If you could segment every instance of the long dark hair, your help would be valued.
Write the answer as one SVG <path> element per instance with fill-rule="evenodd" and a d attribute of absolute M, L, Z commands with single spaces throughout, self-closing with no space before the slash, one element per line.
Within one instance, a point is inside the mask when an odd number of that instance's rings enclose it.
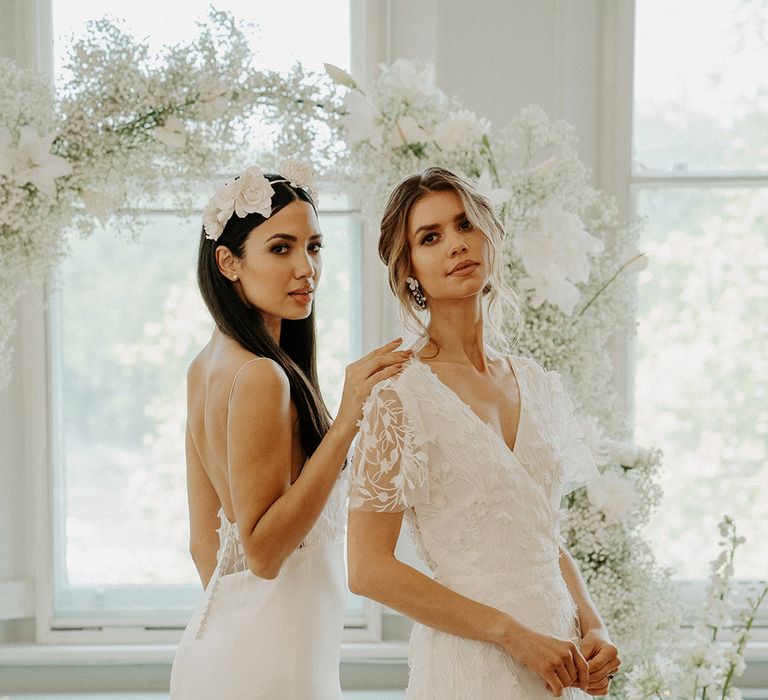
<path fill-rule="evenodd" d="M 298 320 L 282 319 L 279 346 L 266 330 L 261 313 L 242 299 L 231 282 L 219 270 L 215 252 L 218 247 L 224 245 L 237 257 L 242 257 L 245 243 L 251 231 L 266 220 L 261 214 L 253 213 L 241 218 L 232 214 L 216 242 L 207 238 L 203 229 L 200 238 L 197 275 L 201 295 L 219 330 L 239 343 L 242 347 L 258 356 L 271 359 L 281 366 L 289 379 L 291 396 L 298 413 L 301 445 L 307 457 L 311 456 L 330 427 L 331 417 L 320 392 L 316 363 L 316 336 L 314 303 L 309 317 Z M 313 200 L 304 189 L 291 186 L 278 175 L 268 174 L 267 179 L 274 182 L 271 216 L 293 201 L 306 201 L 316 210 Z"/>

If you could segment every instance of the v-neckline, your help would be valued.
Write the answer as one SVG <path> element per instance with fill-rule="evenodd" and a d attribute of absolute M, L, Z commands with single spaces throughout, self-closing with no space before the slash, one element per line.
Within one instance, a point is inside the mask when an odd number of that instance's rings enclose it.
<path fill-rule="evenodd" d="M 515 435 L 514 446 L 510 448 L 503 436 L 498 433 L 490 424 L 479 416 L 452 388 L 442 381 L 432 367 L 414 355 L 413 360 L 420 365 L 424 366 L 428 372 L 434 379 L 470 416 L 474 420 L 486 428 L 506 450 L 509 454 L 517 458 L 518 447 L 520 443 L 520 436 L 524 414 L 523 410 L 527 403 L 524 404 L 518 369 L 513 363 L 511 356 L 505 356 L 515 379 L 518 394 L 519 412 Z"/>

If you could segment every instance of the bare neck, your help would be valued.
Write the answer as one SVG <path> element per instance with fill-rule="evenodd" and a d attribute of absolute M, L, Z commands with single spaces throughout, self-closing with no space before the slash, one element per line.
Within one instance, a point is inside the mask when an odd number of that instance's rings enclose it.
<path fill-rule="evenodd" d="M 473 365 L 480 372 L 486 371 L 488 358 L 485 352 L 484 337 L 484 320 L 481 296 L 480 295 L 459 300 L 430 300 L 430 320 L 428 328 L 430 340 L 425 353 L 426 359 L 432 356 L 436 347 L 439 348 L 439 361 Z"/>

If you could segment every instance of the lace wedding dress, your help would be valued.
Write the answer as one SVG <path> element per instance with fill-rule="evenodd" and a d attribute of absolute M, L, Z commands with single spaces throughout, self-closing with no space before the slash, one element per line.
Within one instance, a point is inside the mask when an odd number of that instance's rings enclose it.
<path fill-rule="evenodd" d="M 185 630 L 174 661 L 171 678 L 171 699 L 179 700 L 341 700 L 339 664 L 346 595 L 344 540 L 346 517 L 346 472 L 342 472 L 321 515 L 299 548 L 285 561 L 277 578 L 270 580 L 258 578 L 248 570 L 237 525 L 229 522 L 220 511 L 218 564 L 204 595 Z"/>
<path fill-rule="evenodd" d="M 379 383 L 366 403 L 356 448 L 350 495 L 350 508 L 393 512 L 402 510 L 420 554 L 438 582 L 465 596 L 502 610 L 535 631 L 579 642 L 576 608 L 559 570 L 560 497 L 597 473 L 574 414 L 573 406 L 557 373 L 547 372 L 529 358 L 508 358 L 516 377 L 521 399 L 521 411 L 514 450 L 510 449 L 496 431 L 483 421 L 425 364 L 413 358 L 398 377 Z M 553 697 L 537 674 L 517 664 L 497 646 L 448 634 L 416 623 L 409 644 L 410 675 L 407 699 L 463 700 L 541 699 Z M 572 699 L 589 697 L 579 689 L 568 688 L 561 697 Z"/>

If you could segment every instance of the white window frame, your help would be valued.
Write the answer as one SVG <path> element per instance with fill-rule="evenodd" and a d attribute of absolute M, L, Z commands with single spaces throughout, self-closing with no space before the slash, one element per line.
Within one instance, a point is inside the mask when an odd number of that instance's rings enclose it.
<path fill-rule="evenodd" d="M 15 601 L 15 611 L 4 617 L 10 619 L 34 612 L 36 641 L 39 645 L 161 645 L 156 649 L 162 656 L 164 647 L 178 642 L 186 620 L 175 614 L 161 615 L 137 623 L 137 619 L 56 618 L 53 603 L 53 526 L 55 442 L 52 438 L 55 421 L 51 381 L 52 369 L 49 349 L 56 323 L 56 301 L 47 285 L 29 294 L 22 302 L 18 335 L 22 351 L 21 378 L 24 388 L 25 472 L 28 476 L 26 512 L 32 514 L 33 531 L 31 544 L 34 555 L 34 585 L 5 586 L 1 591 L 6 599 Z M 360 288 L 350 292 L 361 296 L 362 345 L 364 351 L 381 344 L 397 331 L 395 307 L 389 298 L 385 272 L 379 261 L 375 236 L 363 229 L 361 252 L 362 258 Z M 352 71 L 357 75 L 367 75 L 370 66 L 383 59 L 381 48 L 388 30 L 389 10 L 374 0 L 351 4 L 350 29 L 352 35 Z M 379 652 L 366 652 L 365 648 L 378 645 L 382 636 L 382 605 L 367 600 L 365 614 L 347 618 L 343 642 L 356 645 L 354 656 L 364 659 L 379 658 Z M 35 0 L 34 9 L 38 31 L 38 61 L 48 75 L 52 74 L 52 0 Z M 403 655 L 398 646 L 383 655 L 398 659 Z M 335 213 L 354 214 L 354 209 L 346 209 Z M 73 654 L 64 652 L 62 658 L 73 658 Z M 137 658 L 145 658 L 142 651 Z"/>
<path fill-rule="evenodd" d="M 616 199 L 620 212 L 626 212 L 629 221 L 635 220 L 637 213 L 637 198 L 640 190 L 651 188 L 707 187 L 768 187 L 768 173 L 748 170 L 736 172 L 693 171 L 681 173 L 664 171 L 644 171 L 640 174 L 634 171 L 632 156 L 634 95 L 635 11 L 635 0 L 617 0 L 603 6 L 603 55 L 602 136 L 597 186 Z M 634 388 L 635 362 L 634 339 L 628 335 L 615 337 L 613 357 L 616 370 L 615 380 L 630 415 L 634 418 Z M 759 665 L 759 682 L 768 686 L 768 607 L 764 605 L 755 622 L 747 652 L 747 660 L 751 666 Z M 687 613 L 685 622 L 692 623 L 706 587 L 705 580 L 677 581 L 676 588 Z M 743 602 L 753 581 L 737 583 L 737 598 Z"/>

